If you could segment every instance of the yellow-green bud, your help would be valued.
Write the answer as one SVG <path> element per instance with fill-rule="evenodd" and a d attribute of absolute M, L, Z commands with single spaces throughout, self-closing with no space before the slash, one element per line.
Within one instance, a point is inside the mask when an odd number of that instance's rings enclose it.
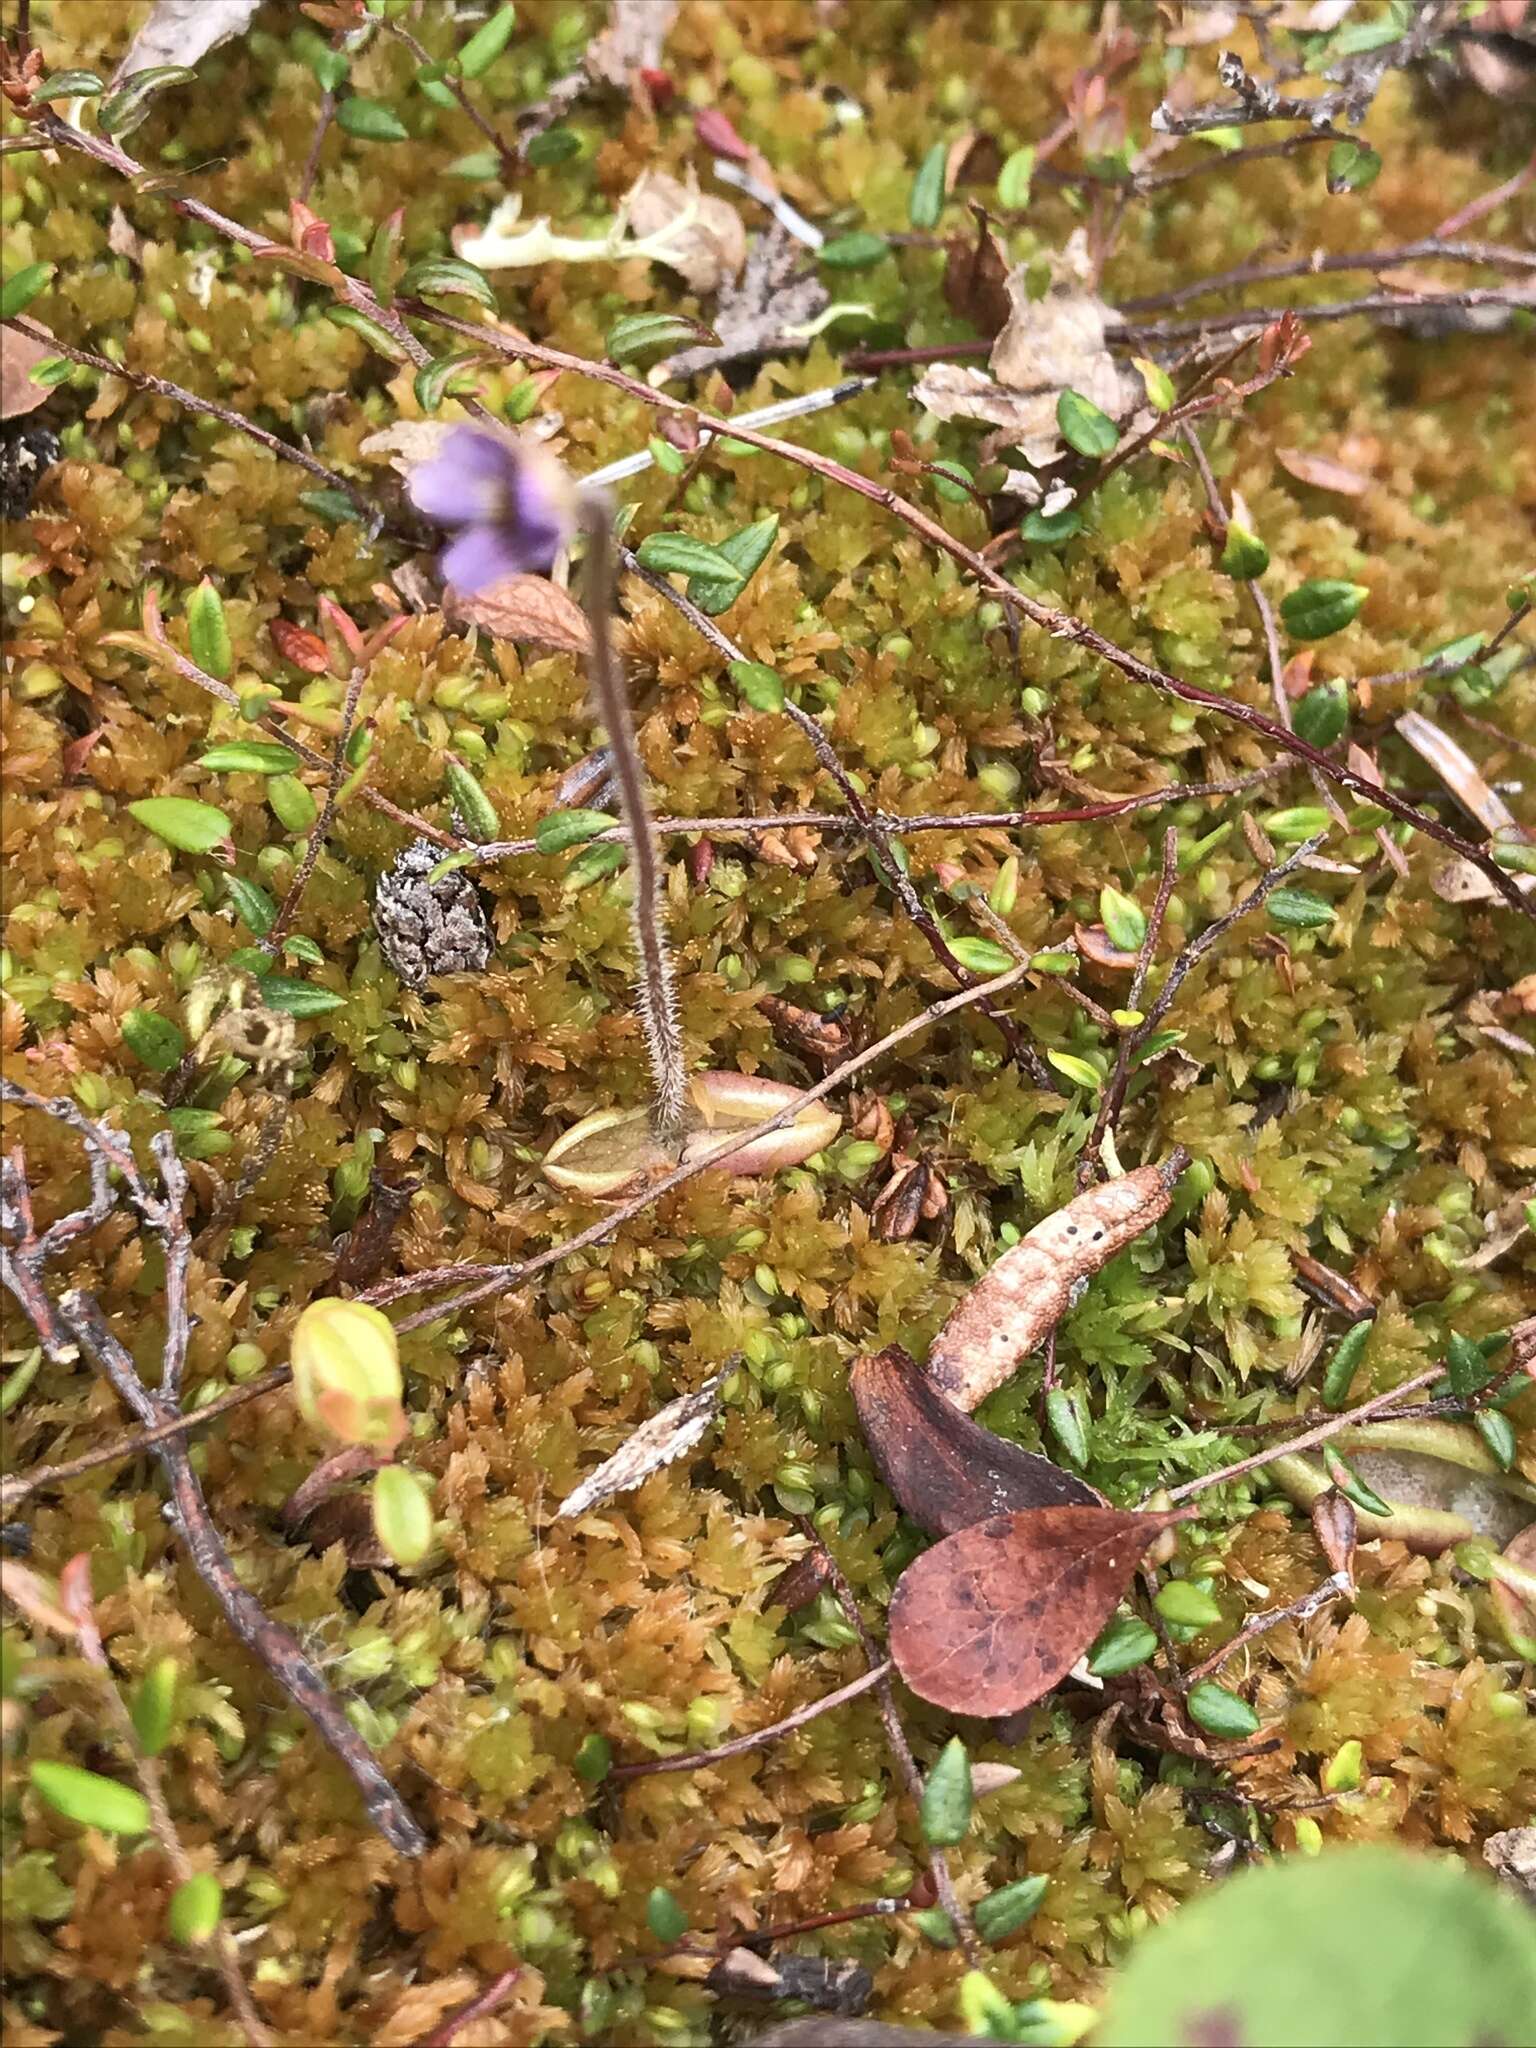
<path fill-rule="evenodd" d="M 402 1401 L 403 1386 L 394 1327 L 380 1311 L 358 1302 L 329 1298 L 314 1302 L 301 1314 L 292 1339 L 291 1354 L 296 1399 L 305 1420 L 345 1442 L 392 1450 L 407 1430 Z"/>

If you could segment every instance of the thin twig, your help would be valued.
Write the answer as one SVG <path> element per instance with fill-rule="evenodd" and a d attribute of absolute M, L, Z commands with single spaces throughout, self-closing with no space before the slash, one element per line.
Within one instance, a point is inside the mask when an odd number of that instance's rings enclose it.
<path fill-rule="evenodd" d="M 454 68 L 443 70 L 441 79 L 470 120 L 494 148 L 500 161 L 503 180 L 514 189 L 522 180 L 524 168 L 515 148 L 506 142 L 494 126 L 475 104 Z M 379 18 L 384 29 L 408 48 L 418 64 L 424 67 L 435 65 L 426 48 L 398 21 L 387 16 Z"/>
<path fill-rule="evenodd" d="M 1253 1615 L 1233 1637 L 1196 1666 L 1180 1675 L 1184 1691 L 1210 1676 L 1238 1650 L 1257 1637 L 1285 1622 L 1302 1622 L 1337 1598 L 1349 1595 L 1353 1589 L 1350 1579 L 1344 1573 L 1335 1573 L 1312 1591 L 1287 1605 Z"/>
<path fill-rule="evenodd" d="M 481 1992 L 451 2013 L 428 2035 L 421 2038 L 414 2048 L 451 2048 L 460 2030 L 471 2022 L 488 2016 L 499 2007 L 522 1974 L 521 1966 L 512 1966 L 500 1972 Z"/>
<path fill-rule="evenodd" d="M 302 859 L 269 931 L 259 942 L 263 950 L 275 958 L 280 949 L 328 835 L 347 766 L 346 758 L 361 694 L 368 670 L 360 664 L 350 674 L 323 802 L 318 818 L 309 831 Z"/>
<path fill-rule="evenodd" d="M 1522 270 L 1536 270 L 1536 253 L 1498 244 L 1444 240 L 1435 236 L 1381 250 L 1329 255 L 1320 251 L 1282 263 L 1243 266 L 1197 279 L 1162 292 L 1122 300 L 1116 309 L 1121 316 L 1171 308 L 1209 294 L 1287 279 L 1359 271 L 1381 272 L 1425 258 Z"/>
<path fill-rule="evenodd" d="M 888 1665 L 876 1691 L 888 1745 L 912 1800 L 920 1807 L 925 1785 L 897 1710 Z M 974 1924 L 957 1895 L 943 1849 L 929 1845 L 927 1859 L 939 1903 L 952 1922 L 964 1956 L 972 1969 L 980 1966 L 980 1951 Z M 859 1639 L 872 1672 L 883 1661 L 862 1616 L 852 1590 L 836 1559 L 808 1519 L 797 1517 L 801 1529 L 826 1558 L 827 1574 L 848 1621 Z"/>
<path fill-rule="evenodd" d="M 1384 317 L 1394 324 L 1419 313 L 1451 309 L 1469 310 L 1485 306 L 1517 308 L 1531 306 L 1531 292 L 1527 285 L 1429 294 L 1386 293 L 1312 304 L 1249 308 L 1195 319 L 1152 322 L 1124 320 L 1105 325 L 1109 340 L 1136 343 L 1167 343 L 1197 337 L 1202 339 L 1249 328 L 1262 329 L 1292 311 L 1309 326 L 1356 317 Z"/>
<path fill-rule="evenodd" d="M 1107 1135 L 1115 1129 L 1127 1089 L 1132 1060 L 1146 1037 L 1142 1027 L 1135 1027 L 1119 1039 L 1114 1070 L 1101 1098 L 1095 1121 L 1077 1166 L 1078 1186 L 1083 1189 L 1101 1167 L 1102 1148 Z M 1165 830 L 1159 887 L 1146 926 L 1124 1008 L 1133 1012 L 1139 1008 L 1178 875 L 1179 841 L 1176 827 Z"/>
<path fill-rule="evenodd" d="M 657 1757 L 634 1763 L 612 1767 L 608 1780 L 628 1780 L 657 1774 L 696 1770 L 769 1745 L 829 1711 L 880 1685 L 895 1667 L 886 1659 L 841 1687 L 767 1727 L 729 1740 L 713 1749 L 681 1755 Z"/>

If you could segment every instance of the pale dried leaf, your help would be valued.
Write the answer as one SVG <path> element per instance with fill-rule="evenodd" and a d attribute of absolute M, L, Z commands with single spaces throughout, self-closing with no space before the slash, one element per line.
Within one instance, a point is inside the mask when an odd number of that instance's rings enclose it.
<path fill-rule="evenodd" d="M 260 0 L 157 0 L 147 20 L 133 40 L 113 76 L 113 85 L 137 71 L 164 65 L 195 66 L 212 48 L 246 31 L 257 10 Z"/>
<path fill-rule="evenodd" d="M 559 651 L 585 656 L 590 646 L 590 628 L 585 613 L 570 593 L 543 576 L 517 573 L 468 597 L 453 591 L 444 607 L 446 613 L 482 628 L 498 639 L 537 643 Z"/>
<path fill-rule="evenodd" d="M 114 206 L 110 218 L 108 232 L 108 245 L 111 252 L 124 257 L 136 266 L 141 266 L 145 241 L 133 227 L 121 206 Z"/>
<path fill-rule="evenodd" d="M 1348 496 L 1360 496 L 1370 487 L 1371 478 L 1330 457 L 1314 452 L 1283 448 L 1276 450 L 1277 459 L 1283 468 L 1296 479 L 1315 488 Z"/>
<path fill-rule="evenodd" d="M 558 1518 L 578 1515 L 619 1493 L 633 1489 L 653 1472 L 674 1461 L 699 1441 L 716 1416 L 719 1392 L 725 1373 L 714 1374 L 699 1389 L 672 1402 L 640 1426 L 623 1445 L 564 1500 L 556 1512 Z"/>
<path fill-rule="evenodd" d="M 71 1640 L 77 1633 L 77 1623 L 57 1602 L 42 1579 L 29 1567 L 15 1560 L 0 1560 L 0 1593 L 36 1625 Z"/>
<path fill-rule="evenodd" d="M 1454 904 L 1503 901 L 1500 892 L 1486 875 L 1469 861 L 1458 859 L 1438 869 L 1431 877 L 1431 888 L 1440 900 Z M 1513 878 L 1517 890 L 1527 894 L 1536 888 L 1536 876 L 1516 874 Z"/>
<path fill-rule="evenodd" d="M 1177 27 L 1169 31 L 1167 41 L 1171 47 L 1196 47 L 1230 40 L 1240 18 L 1238 8 L 1224 0 L 1201 0 L 1201 4 L 1182 7 Z"/>
<path fill-rule="evenodd" d="M 827 293 L 815 275 L 805 271 L 804 250 L 777 224 L 752 241 L 741 276 L 723 288 L 712 318 L 720 343 L 681 350 L 650 373 L 653 384 L 675 377 L 687 377 L 737 361 L 803 349 L 808 341 L 802 330 L 811 325 L 829 303 Z"/>
<path fill-rule="evenodd" d="M 1396 730 L 1441 779 L 1463 805 L 1490 834 L 1520 832 L 1513 813 L 1482 776 L 1475 763 L 1454 740 L 1420 712 L 1407 711 L 1396 720 Z"/>
<path fill-rule="evenodd" d="M 679 274 L 697 292 L 709 294 L 740 273 L 746 257 L 746 231 L 739 215 L 727 201 L 712 195 L 701 195 L 694 180 L 686 184 L 662 170 L 646 170 L 631 189 L 623 207 L 636 234 L 645 239 L 677 226 L 656 260 Z"/>
<path fill-rule="evenodd" d="M 631 75 L 638 70 L 659 68 L 665 42 L 678 9 L 679 0 L 612 0 L 607 25 L 589 46 L 582 64 L 589 77 L 620 90 L 626 89 Z"/>
<path fill-rule="evenodd" d="M 31 381 L 30 371 L 53 353 L 48 344 L 11 326 L 0 329 L 0 419 L 16 418 L 32 412 L 47 401 L 50 392 Z"/>

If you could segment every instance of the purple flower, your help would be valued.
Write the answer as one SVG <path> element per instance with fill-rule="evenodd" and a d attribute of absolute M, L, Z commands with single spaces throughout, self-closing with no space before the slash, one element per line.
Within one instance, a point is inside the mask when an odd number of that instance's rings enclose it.
<path fill-rule="evenodd" d="M 573 492 L 564 472 L 553 459 L 535 447 L 520 448 L 487 432 L 455 427 L 444 439 L 437 456 L 411 470 L 406 488 L 413 503 L 426 517 L 458 530 L 440 559 L 442 577 L 467 596 L 518 572 L 547 572 L 573 531 Z"/>

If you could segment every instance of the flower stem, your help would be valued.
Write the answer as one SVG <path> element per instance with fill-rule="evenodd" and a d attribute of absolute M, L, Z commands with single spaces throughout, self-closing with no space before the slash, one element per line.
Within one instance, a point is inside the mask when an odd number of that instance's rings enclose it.
<path fill-rule="evenodd" d="M 632 919 L 638 963 L 637 1004 L 652 1075 L 651 1127 L 662 1143 L 679 1138 L 685 1126 L 688 1100 L 687 1076 L 672 962 L 665 934 L 663 882 L 655 829 L 645 790 L 645 780 L 612 627 L 615 586 L 615 552 L 610 503 L 598 493 L 581 494 L 581 522 L 587 541 L 585 593 L 592 634 L 590 669 L 596 711 L 606 731 L 629 843 L 633 884 Z"/>

